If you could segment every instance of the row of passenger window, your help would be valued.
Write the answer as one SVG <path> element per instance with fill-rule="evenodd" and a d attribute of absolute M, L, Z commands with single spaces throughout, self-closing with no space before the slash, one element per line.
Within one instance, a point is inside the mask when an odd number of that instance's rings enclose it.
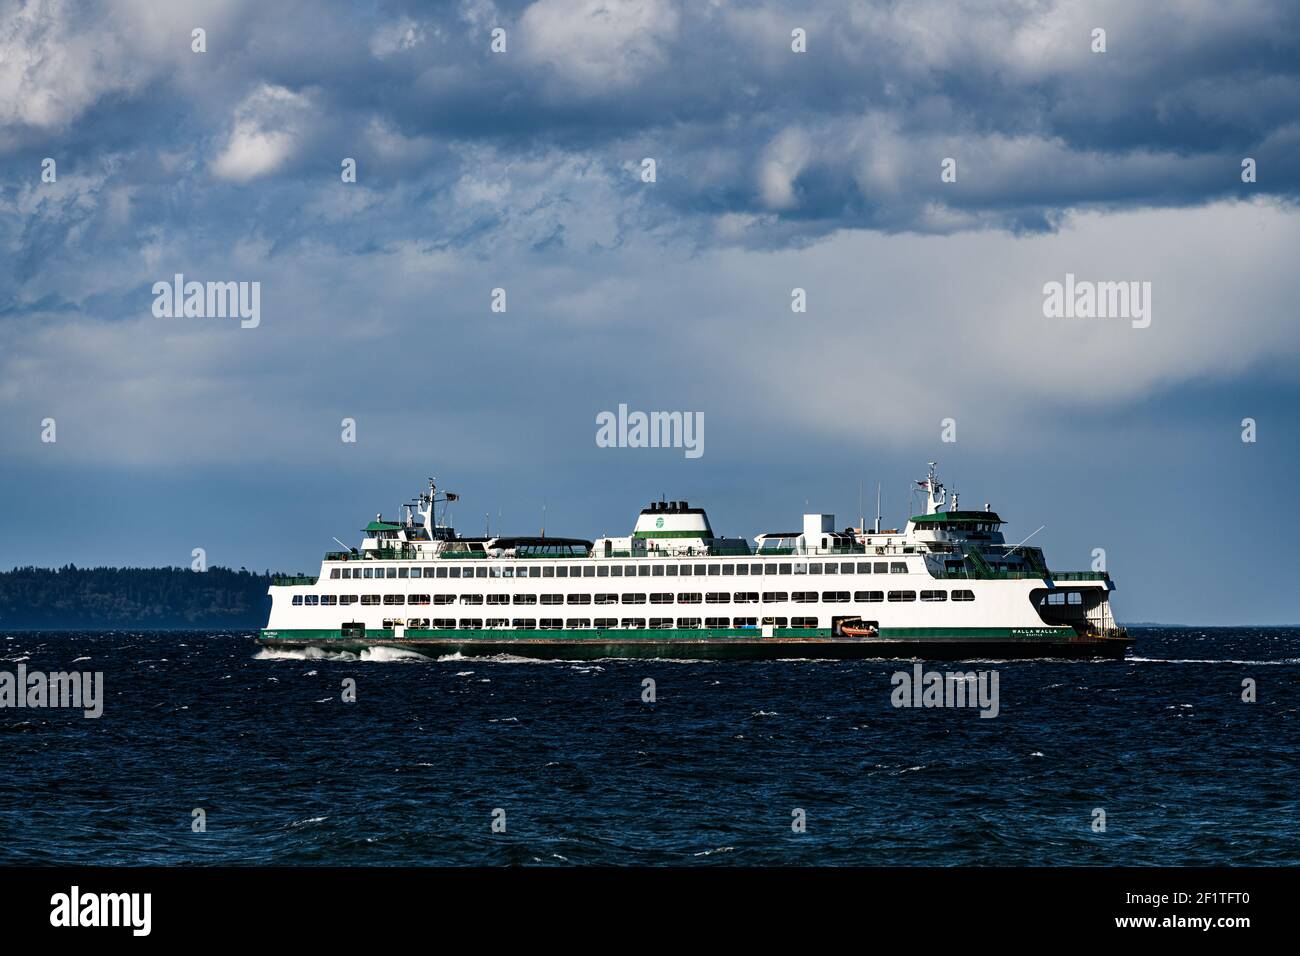
<path fill-rule="evenodd" d="M 755 617 L 712 617 L 702 618 L 684 617 L 683 618 L 586 618 L 458 619 L 433 619 L 417 618 L 384 620 L 385 627 L 403 624 L 410 629 L 474 629 L 493 628 L 546 629 L 667 629 L 736 628 L 757 627 L 759 618 Z M 763 623 L 780 627 L 817 628 L 817 617 L 769 617 L 763 619 Z"/>
<path fill-rule="evenodd" d="M 569 594 L 479 594 L 293 595 L 293 606 L 328 606 L 360 604 L 364 606 L 441 605 L 459 604 L 464 606 L 491 605 L 596 605 L 679 604 L 812 603 L 819 603 L 819 591 L 772 592 L 687 592 Z M 820 591 L 820 601 L 824 603 L 841 603 L 912 602 L 917 600 L 918 592 L 911 590 L 890 591 Z M 921 602 L 943 602 L 949 600 L 949 592 L 942 590 L 921 590 L 918 595 Z M 954 601 L 974 601 L 974 593 L 969 590 L 953 590 L 950 597 Z"/>
<path fill-rule="evenodd" d="M 904 561 L 861 561 L 823 562 L 696 563 L 692 564 L 660 563 L 651 564 L 533 565 L 517 567 L 499 564 L 414 566 L 347 567 L 330 569 L 330 579 L 485 578 L 535 578 L 673 576 L 757 576 L 779 574 L 863 574 L 908 573 L 908 563 Z"/>

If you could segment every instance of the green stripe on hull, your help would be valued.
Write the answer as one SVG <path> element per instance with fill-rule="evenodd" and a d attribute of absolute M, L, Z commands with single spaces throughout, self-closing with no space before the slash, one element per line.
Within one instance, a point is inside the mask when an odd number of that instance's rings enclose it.
<path fill-rule="evenodd" d="M 263 630 L 261 642 L 270 647 L 313 647 L 358 652 L 371 647 L 405 648 L 436 656 L 487 657 L 511 655 L 529 658 L 570 660 L 583 659 L 769 660 L 786 659 L 907 659 L 948 660 L 1038 658 L 1123 658 L 1130 641 L 1117 639 L 1080 639 L 1071 629 L 969 628 L 909 636 L 893 635 L 871 638 L 832 637 L 826 629 L 786 629 L 764 638 L 757 629 L 639 630 L 489 630 L 485 629 L 409 630 L 400 639 L 390 630 L 367 631 L 364 636 L 333 630 Z M 894 629 L 907 632 L 930 632 L 938 629 Z"/>

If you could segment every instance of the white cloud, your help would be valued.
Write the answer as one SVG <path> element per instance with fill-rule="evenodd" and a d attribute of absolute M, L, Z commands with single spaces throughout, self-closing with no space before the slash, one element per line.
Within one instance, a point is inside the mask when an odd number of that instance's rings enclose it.
<path fill-rule="evenodd" d="M 369 46 L 372 54 L 379 58 L 384 58 L 401 51 L 408 50 L 424 42 L 426 38 L 424 26 L 408 17 L 403 17 L 396 21 L 380 27 L 372 34 Z"/>
<path fill-rule="evenodd" d="M 14 124 L 49 129 L 65 127 L 104 95 L 137 90 L 147 78 L 147 64 L 134 62 L 122 37 L 111 31 L 97 30 L 76 31 L 79 19 L 71 14 L 65 0 L 36 0 L 25 4 L 8 3 L 0 22 L 0 129 Z"/>
<path fill-rule="evenodd" d="M 304 117 L 310 106 L 308 99 L 283 87 L 263 84 L 236 107 L 229 136 L 224 148 L 211 164 L 212 173 L 221 178 L 237 182 L 245 182 L 275 171 L 293 154 Z"/>
<path fill-rule="evenodd" d="M 663 44 L 677 34 L 679 14 L 670 0 L 536 0 L 522 15 L 519 29 L 525 56 L 531 62 L 544 65 L 585 92 L 596 92 L 633 83 L 646 72 L 659 68 L 665 61 Z"/>
<path fill-rule="evenodd" d="M 793 183 L 811 159 L 811 145 L 806 134 L 797 128 L 791 128 L 784 131 L 773 140 L 764 151 L 759 170 L 759 188 L 761 197 L 768 208 L 780 210 L 789 209 L 798 205 Z"/>

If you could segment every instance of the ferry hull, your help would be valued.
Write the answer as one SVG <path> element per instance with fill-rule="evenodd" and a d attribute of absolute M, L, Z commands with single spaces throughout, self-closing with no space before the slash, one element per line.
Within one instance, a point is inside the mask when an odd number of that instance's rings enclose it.
<path fill-rule="evenodd" d="M 408 649 L 427 656 L 491 657 L 504 655 L 540 659 L 584 660 L 613 658 L 698 660 L 849 659 L 915 659 L 947 661 L 1001 659 L 1122 659 L 1132 641 L 1126 638 L 1081 638 L 1073 634 L 1029 637 L 945 634 L 856 638 L 817 635 L 658 637 L 644 631 L 619 634 L 584 632 L 548 632 L 546 636 L 508 637 L 509 631 L 459 636 L 446 632 L 440 635 L 353 635 L 265 630 L 258 640 L 265 647 L 283 649 L 319 648 L 323 650 L 356 652 L 373 647 Z"/>

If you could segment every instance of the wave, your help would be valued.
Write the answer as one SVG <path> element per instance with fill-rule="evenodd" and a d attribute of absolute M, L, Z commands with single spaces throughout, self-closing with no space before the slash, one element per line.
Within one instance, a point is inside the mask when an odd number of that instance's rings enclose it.
<path fill-rule="evenodd" d="M 1256 666 L 1291 665 L 1300 664 L 1300 658 L 1291 658 L 1272 660 L 1211 659 L 1169 659 L 1138 657 L 1127 657 L 1124 661 L 1132 663 L 1204 664 L 1230 664 Z"/>
<path fill-rule="evenodd" d="M 436 658 L 437 662 L 472 662 L 476 664 L 481 663 L 526 664 L 568 664 L 581 662 L 534 658 L 509 654 L 499 654 L 487 656 L 466 656 L 458 652 L 452 654 L 442 655 Z"/>

